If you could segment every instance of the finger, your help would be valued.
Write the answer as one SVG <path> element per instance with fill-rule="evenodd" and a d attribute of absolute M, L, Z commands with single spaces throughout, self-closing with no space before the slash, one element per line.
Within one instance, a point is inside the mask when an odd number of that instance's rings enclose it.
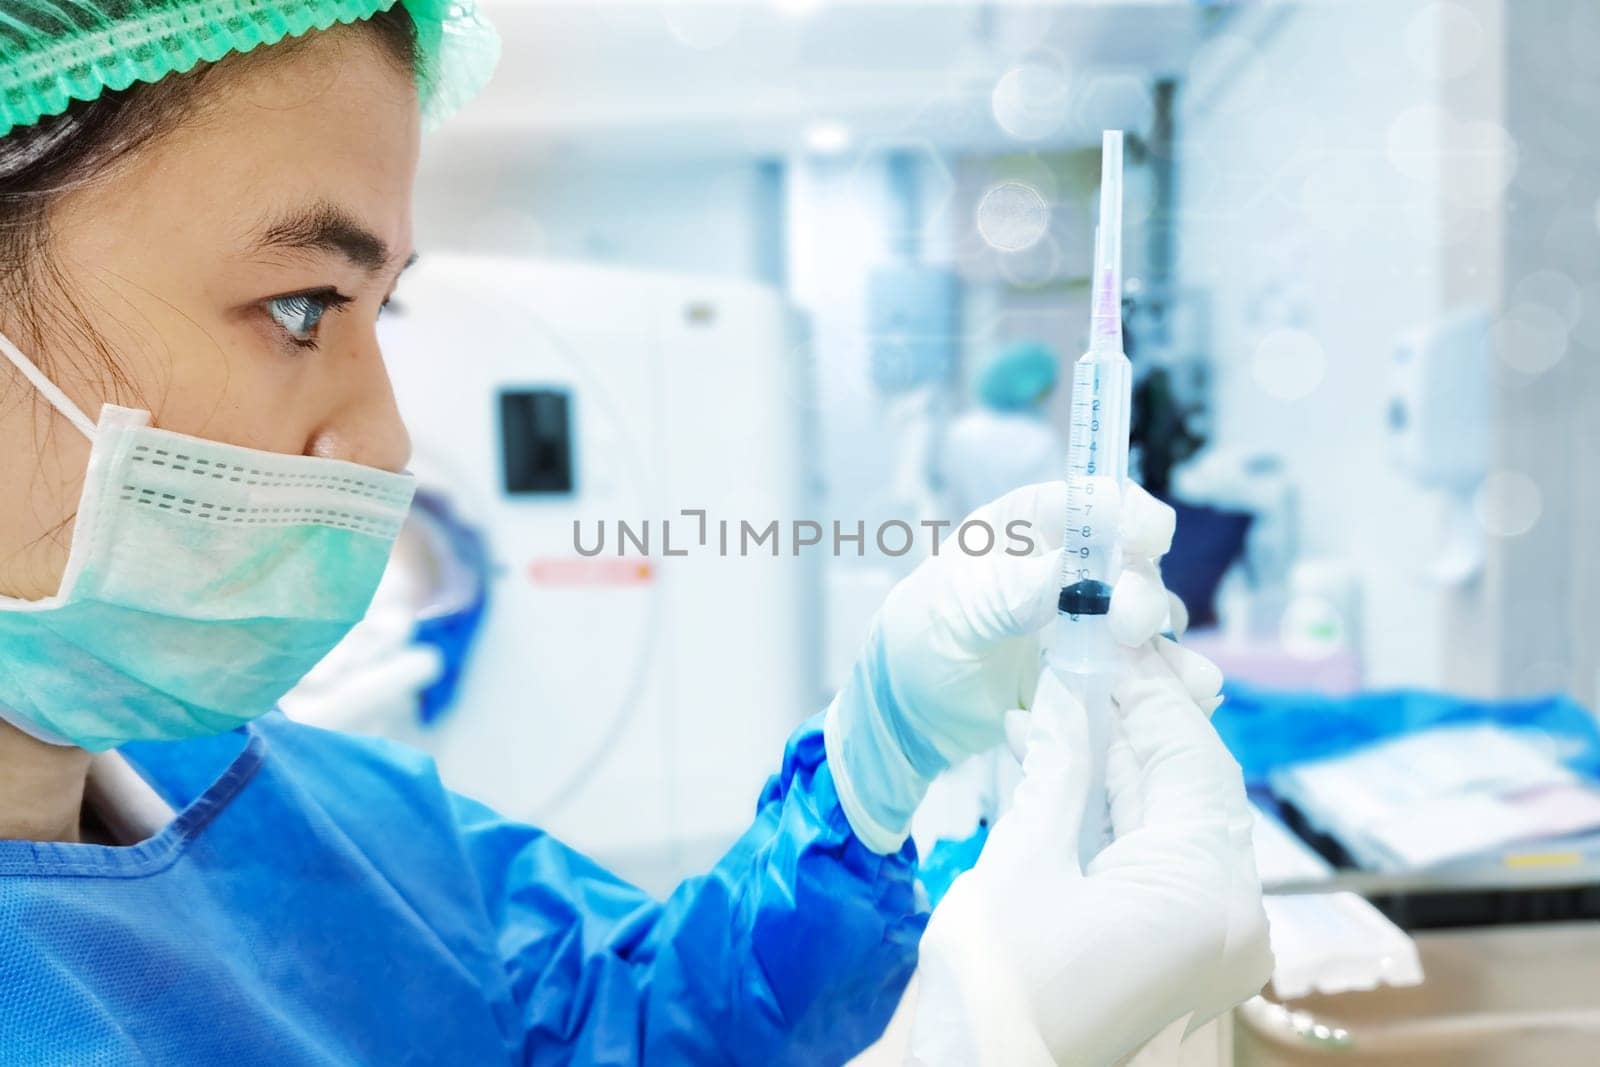
<path fill-rule="evenodd" d="M 1223 678 L 1221 670 L 1207 658 L 1164 637 L 1156 637 L 1150 645 L 1172 675 L 1179 680 L 1196 704 L 1209 713 L 1219 704 Z"/>
<path fill-rule="evenodd" d="M 1113 636 L 1119 643 L 1131 647 L 1143 645 L 1164 629 L 1169 606 L 1167 593 L 1153 564 L 1148 561 L 1133 561 L 1119 575 L 1113 590 L 1107 622 Z"/>
<path fill-rule="evenodd" d="M 1164 637 L 1157 637 L 1147 644 L 1128 651 L 1128 676 L 1169 679 L 1180 685 L 1209 719 L 1225 700 L 1220 692 L 1223 680 L 1220 669 L 1204 657 Z"/>
<path fill-rule="evenodd" d="M 1119 533 L 1125 557 L 1129 559 L 1154 560 L 1164 555 L 1170 549 L 1176 526 L 1176 513 L 1172 507 L 1154 497 L 1135 482 L 1124 482 Z"/>
<path fill-rule="evenodd" d="M 963 643 L 969 652 L 983 654 L 994 644 L 1039 632 L 1056 617 L 1062 569 L 1059 552 L 1048 555 L 1019 557 L 1001 555 L 965 560 L 960 566 L 947 569 L 949 603 L 956 608 L 967 638 Z"/>
<path fill-rule="evenodd" d="M 1188 631 L 1190 620 L 1189 613 L 1185 604 L 1177 595 L 1168 591 L 1169 607 L 1170 631 L 1175 637 L 1181 638 Z"/>
<path fill-rule="evenodd" d="M 1240 779 L 1238 767 L 1200 710 L 1174 678 L 1141 677 L 1122 681 L 1113 692 L 1113 702 L 1124 722 L 1129 746 L 1141 772 L 1145 824 L 1186 822 L 1224 819 Z"/>
<path fill-rule="evenodd" d="M 1164 638 L 1158 638 L 1131 655 L 1126 675 L 1129 681 L 1142 679 L 1188 698 L 1208 720 L 1224 699 L 1220 696 L 1221 672 L 1209 660 Z M 1220 755 L 1226 766 L 1216 783 L 1217 793 L 1236 815 L 1240 811 L 1248 812 L 1243 780 L 1237 764 L 1221 739 L 1208 724 L 1204 732 L 1208 737 L 1208 748 Z"/>
<path fill-rule="evenodd" d="M 1048 671 L 1040 681 L 1039 698 L 1030 714 L 1022 781 L 1016 788 L 1013 809 L 996 824 L 995 833 L 1021 833 L 1030 841 L 1051 841 L 1060 845 L 1064 859 L 1075 866 L 1077 862 L 1077 844 L 1089 794 L 1091 777 L 1089 731 L 1086 708 Z"/>

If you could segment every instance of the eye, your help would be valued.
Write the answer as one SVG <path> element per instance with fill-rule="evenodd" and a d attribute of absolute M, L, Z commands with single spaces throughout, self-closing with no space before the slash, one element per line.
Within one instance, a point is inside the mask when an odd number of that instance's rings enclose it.
<path fill-rule="evenodd" d="M 305 347 L 315 347 L 318 327 L 326 314 L 348 303 L 351 299 L 331 290 L 326 290 L 277 297 L 266 302 L 266 310 L 278 326 L 286 332 L 295 344 Z"/>

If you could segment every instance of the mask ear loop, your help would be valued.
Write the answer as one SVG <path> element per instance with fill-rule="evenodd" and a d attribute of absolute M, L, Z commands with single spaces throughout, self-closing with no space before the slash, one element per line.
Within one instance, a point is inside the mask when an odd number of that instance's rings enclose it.
<path fill-rule="evenodd" d="M 95 439 L 95 425 L 69 397 L 44 375 L 42 371 L 9 340 L 4 334 L 0 334 L 0 351 L 33 386 L 69 421 L 93 443 Z"/>

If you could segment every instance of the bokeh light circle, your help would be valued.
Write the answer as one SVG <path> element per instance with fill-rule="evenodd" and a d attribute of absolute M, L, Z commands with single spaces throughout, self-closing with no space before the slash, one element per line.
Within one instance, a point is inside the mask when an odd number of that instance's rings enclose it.
<path fill-rule="evenodd" d="M 1576 326 L 1582 317 L 1583 305 L 1582 293 L 1576 281 L 1565 273 L 1549 268 L 1541 268 L 1523 277 L 1514 287 L 1512 295 L 1513 302 L 1534 304 L 1549 308 L 1557 313 L 1569 329 Z"/>
<path fill-rule="evenodd" d="M 1443 108 L 1430 104 L 1413 106 L 1398 113 L 1386 129 L 1386 155 L 1396 170 L 1413 180 L 1439 187 L 1448 200 L 1459 206 L 1480 208 L 1495 205 L 1508 189 L 1519 163 L 1516 143 L 1504 126 L 1489 120 L 1460 120 Z"/>
<path fill-rule="evenodd" d="M 1530 376 L 1544 373 L 1559 363 L 1565 354 L 1569 343 L 1568 325 L 1557 311 L 1542 304 L 1524 302 L 1515 305 L 1490 326 L 1490 340 L 1493 351 L 1503 364 L 1519 372 Z"/>
<path fill-rule="evenodd" d="M 1473 511 L 1479 523 L 1487 533 L 1497 537 L 1508 538 L 1520 536 L 1532 529 L 1542 515 L 1542 495 L 1537 485 L 1527 476 L 1515 470 L 1500 470 L 1487 476 L 1474 496 Z"/>
<path fill-rule="evenodd" d="M 1006 72 L 998 81 L 991 95 L 991 105 L 995 120 L 1006 133 L 1020 140 L 1035 141 L 1047 139 L 1061 129 L 1067 120 L 1070 94 L 1070 79 L 1058 65 L 1042 57 L 1031 57 Z"/>
<path fill-rule="evenodd" d="M 1008 253 L 994 252 L 998 272 L 1008 283 L 1020 288 L 1029 289 L 1052 283 L 1059 277 L 1062 267 L 1062 257 L 1060 247 L 1051 236 L 1047 235 L 1042 239 L 1024 249 Z"/>
<path fill-rule="evenodd" d="M 985 242 L 995 249 L 1006 252 L 1021 251 L 1037 243 L 1048 231 L 1050 220 L 1050 208 L 1042 195 L 1034 188 L 1021 182 L 1007 181 L 992 186 L 982 196 L 976 210 L 976 225 Z"/>

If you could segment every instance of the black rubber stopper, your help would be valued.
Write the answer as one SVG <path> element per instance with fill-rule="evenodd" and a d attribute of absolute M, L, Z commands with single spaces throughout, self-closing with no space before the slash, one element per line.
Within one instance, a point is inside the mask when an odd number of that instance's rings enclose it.
<path fill-rule="evenodd" d="M 1058 601 L 1058 610 L 1063 613 L 1074 615 L 1108 615 L 1111 599 L 1111 588 L 1107 583 L 1086 579 L 1061 589 Z"/>

